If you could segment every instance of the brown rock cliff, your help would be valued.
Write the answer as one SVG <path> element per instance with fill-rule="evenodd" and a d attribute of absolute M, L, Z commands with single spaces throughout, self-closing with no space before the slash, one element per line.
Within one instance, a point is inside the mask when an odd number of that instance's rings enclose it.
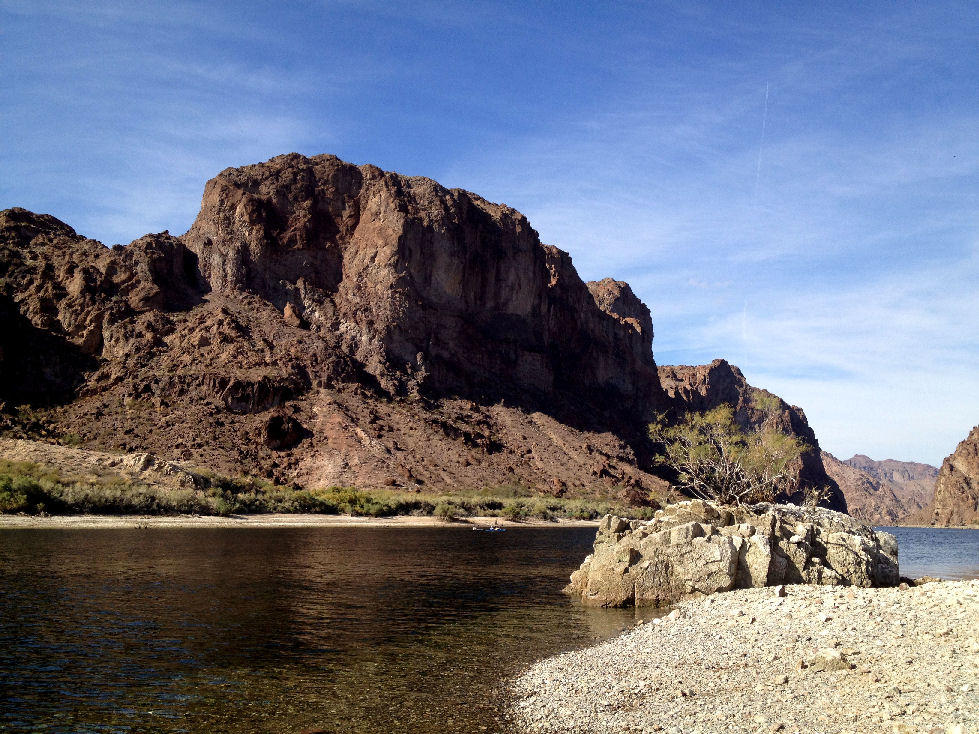
<path fill-rule="evenodd" d="M 960 442 L 953 453 L 945 459 L 938 475 L 931 512 L 931 523 L 941 526 L 979 526 L 979 426 L 975 426 L 964 440 Z"/>
<path fill-rule="evenodd" d="M 541 245 L 537 233 L 521 213 L 460 189 L 447 190 L 432 180 L 389 173 L 372 166 L 355 166 L 328 155 L 308 158 L 292 153 L 258 165 L 225 170 L 206 185 L 201 212 L 183 241 L 199 256 L 203 275 L 217 293 L 251 292 L 291 311 L 358 363 L 390 393 L 416 392 L 436 396 L 452 395 L 484 401 L 506 399 L 553 411 L 569 405 L 568 418 L 579 418 L 581 395 L 593 396 L 593 410 L 609 405 L 638 417 L 646 415 L 662 399 L 651 349 L 652 327 L 648 312 L 623 283 L 617 285 L 618 296 L 599 305 L 575 271 L 567 252 Z M 640 309 L 646 313 L 641 328 L 629 322 Z M 619 316 L 616 306 L 630 312 Z"/>
<path fill-rule="evenodd" d="M 311 486 L 408 487 L 440 491 L 505 486 L 555 493 L 641 498 L 664 482 L 646 471 L 644 417 L 664 402 L 650 348 L 652 329 L 649 313 L 623 283 L 593 285 L 605 299 L 600 306 L 563 251 L 542 244 L 522 214 L 463 191 L 444 189 L 434 182 L 346 164 L 333 157 L 289 155 L 259 165 L 225 171 L 207 185 L 201 214 L 186 236 L 148 235 L 125 247 L 105 248 L 52 217 L 15 209 L 0 213 L 0 403 L 11 436 L 62 435 L 91 448 L 144 452 L 229 474 L 255 474 Z M 14 409 L 21 404 L 50 409 L 36 420 Z"/>
<path fill-rule="evenodd" d="M 887 460 L 877 462 L 863 455 L 857 455 L 845 461 L 841 461 L 827 452 L 822 452 L 823 465 L 831 478 L 836 481 L 846 498 L 848 510 L 853 516 L 873 525 L 898 525 L 915 522 L 916 514 L 931 502 L 938 469 L 925 464 Z"/>
<path fill-rule="evenodd" d="M 665 365 L 658 368 L 662 387 L 672 402 L 672 409 L 680 414 L 690 411 L 706 411 L 725 403 L 734 407 L 736 421 L 744 428 L 770 427 L 799 438 L 805 448 L 798 471 L 797 493 L 808 486 L 827 486 L 831 494 L 824 504 L 831 509 L 845 512 L 847 507 L 845 498 L 836 483 L 826 472 L 822 462 L 819 445 L 802 409 L 796 406 L 791 406 L 773 393 L 750 386 L 739 369 L 719 358 L 708 365 L 688 366 Z"/>

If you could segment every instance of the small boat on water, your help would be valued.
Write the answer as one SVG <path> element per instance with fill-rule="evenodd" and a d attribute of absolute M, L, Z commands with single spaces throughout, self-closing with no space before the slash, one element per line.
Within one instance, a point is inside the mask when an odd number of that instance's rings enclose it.
<path fill-rule="evenodd" d="M 475 531 L 492 532 L 505 532 L 506 528 L 498 526 L 492 526 L 482 527 L 475 525 L 471 529 Z"/>

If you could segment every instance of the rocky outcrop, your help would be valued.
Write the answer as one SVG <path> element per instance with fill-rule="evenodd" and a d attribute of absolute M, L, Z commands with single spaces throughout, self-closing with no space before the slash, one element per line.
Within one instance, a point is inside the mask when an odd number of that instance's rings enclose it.
<path fill-rule="evenodd" d="M 938 469 L 925 464 L 888 460 L 877 462 L 863 455 L 857 455 L 845 461 L 841 461 L 827 452 L 822 452 L 822 461 L 827 473 L 837 484 L 845 496 L 849 513 L 864 522 L 874 525 L 898 525 L 915 522 L 918 513 L 931 502 Z"/>
<path fill-rule="evenodd" d="M 61 435 L 84 447 L 153 454 L 227 474 L 251 474 L 309 486 L 403 487 L 447 491 L 501 486 L 574 495 L 616 495 L 644 502 L 665 485 L 651 473 L 644 422 L 664 401 L 651 349 L 652 323 L 648 311 L 623 282 L 582 283 L 566 253 L 542 244 L 523 214 L 470 193 L 324 156 L 287 155 L 255 166 L 226 170 L 207 184 L 200 214 L 186 235 L 150 234 L 124 247 L 106 248 L 52 217 L 13 208 L 0 215 L 0 430 L 24 438 Z"/>
<path fill-rule="evenodd" d="M 660 606 L 683 599 L 736 589 L 798 583 L 870 587 L 897 585 L 899 578 L 896 538 L 886 533 L 876 532 L 847 515 L 826 509 L 807 511 L 792 505 L 759 505 L 748 507 L 722 507 L 698 500 L 667 506 L 650 521 L 630 521 L 606 515 L 599 528 L 592 553 L 572 575 L 566 592 L 590 606 Z"/>
<path fill-rule="evenodd" d="M 658 369 L 661 384 L 669 399 L 673 411 L 677 414 L 705 411 L 726 403 L 734 407 L 736 422 L 744 428 L 773 428 L 799 439 L 805 448 L 796 471 L 798 478 L 791 499 L 800 498 L 806 487 L 826 487 L 829 495 L 823 504 L 830 509 L 847 512 L 846 500 L 836 483 L 827 473 L 823 465 L 818 441 L 801 408 L 789 405 L 776 395 L 750 385 L 737 367 L 719 358 L 708 365 L 689 366 L 679 365 L 661 365 Z"/>
<path fill-rule="evenodd" d="M 226 170 L 206 185 L 201 211 L 183 241 L 199 257 L 203 274 L 215 292 L 252 292 L 336 341 L 335 347 L 352 358 L 390 392 L 453 395 L 490 402 L 504 399 L 554 411 L 592 395 L 592 411 L 612 403 L 618 411 L 646 417 L 662 397 L 651 350 L 652 328 L 649 312 L 624 284 L 595 284 L 601 304 L 578 276 L 567 253 L 541 244 L 536 232 L 521 213 L 459 189 L 446 189 L 430 179 L 403 176 L 370 166 L 356 166 L 327 155 L 310 158 L 291 153 L 258 165 Z"/>
<path fill-rule="evenodd" d="M 206 480 L 199 475 L 179 465 L 146 453 L 119 454 L 74 448 L 35 441 L 5 438 L 0 438 L 0 456 L 9 461 L 34 463 L 52 469 L 66 483 L 91 481 L 93 477 L 119 484 L 123 482 L 134 483 L 157 490 L 191 489 L 205 484 Z"/>
<path fill-rule="evenodd" d="M 334 157 L 290 154 L 256 165 L 227 169 L 207 183 L 199 214 L 189 232 L 177 238 L 164 231 L 109 249 L 53 218 L 14 208 L 0 213 L 0 431 L 24 438 L 65 436 L 87 448 L 147 453 L 228 474 L 248 474 L 310 486 L 406 487 L 443 491 L 497 487 L 578 496 L 616 496 L 644 504 L 666 492 L 646 429 L 651 417 L 674 406 L 698 409 L 734 395 L 744 420 L 767 421 L 808 441 L 798 486 L 821 482 L 817 445 L 801 412 L 770 396 L 756 407 L 754 390 L 724 361 L 704 368 L 667 368 L 673 399 L 663 391 L 651 347 L 654 329 L 649 311 L 625 283 L 609 279 L 582 283 L 567 253 L 541 242 L 525 216 L 509 207 L 424 179 L 346 163 Z"/>
<path fill-rule="evenodd" d="M 969 434 L 944 461 L 936 482 L 933 505 L 931 509 L 931 523 L 940 526 L 979 526 L 979 426 L 975 426 Z"/>

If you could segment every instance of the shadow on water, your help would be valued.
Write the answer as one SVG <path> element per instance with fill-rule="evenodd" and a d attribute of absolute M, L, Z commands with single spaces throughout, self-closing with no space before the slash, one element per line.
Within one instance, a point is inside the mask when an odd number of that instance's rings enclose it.
<path fill-rule="evenodd" d="M 504 731 L 497 688 L 503 679 L 539 658 L 613 636 L 634 623 L 634 611 L 583 609 L 558 593 L 570 573 L 590 550 L 594 529 L 516 529 L 504 534 L 473 533 L 466 528 L 159 529 L 148 530 L 0 531 L 0 729 L 7 731 L 97 732 L 176 731 L 199 732 L 253 732 Z"/>

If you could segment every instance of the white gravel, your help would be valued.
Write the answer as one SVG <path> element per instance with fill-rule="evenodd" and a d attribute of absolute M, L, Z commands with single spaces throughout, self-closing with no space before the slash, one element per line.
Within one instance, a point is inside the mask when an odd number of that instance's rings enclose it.
<path fill-rule="evenodd" d="M 771 587 L 724 593 L 679 604 L 668 617 L 648 623 L 604 644 L 541 661 L 510 682 L 512 720 L 524 732 L 674 732 L 683 734 L 725 732 L 872 733 L 903 734 L 913 732 L 979 734 L 979 580 L 930 583 L 907 589 L 870 589 L 796 585 L 784 587 L 784 599 Z"/>

